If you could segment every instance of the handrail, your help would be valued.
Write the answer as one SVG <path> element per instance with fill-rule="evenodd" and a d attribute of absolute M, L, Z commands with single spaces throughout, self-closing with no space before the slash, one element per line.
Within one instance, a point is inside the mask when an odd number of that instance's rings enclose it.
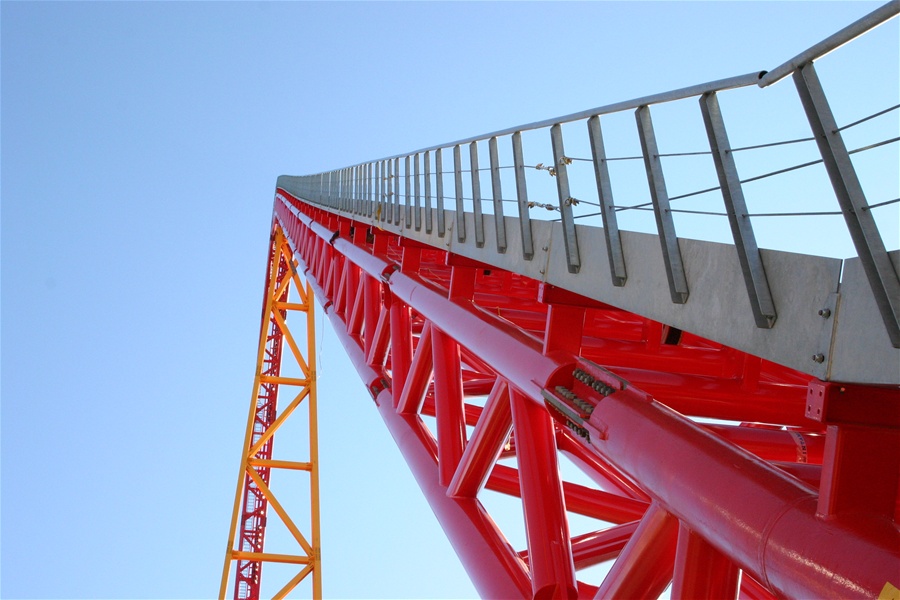
<path fill-rule="evenodd" d="M 766 87 L 773 84 L 787 76 L 801 66 L 813 60 L 820 58 L 883 23 L 900 14 L 900 0 L 893 0 L 889 2 L 816 44 L 765 74 L 758 81 L 759 87 Z"/>
<path fill-rule="evenodd" d="M 501 130 L 464 139 L 365 162 L 375 162 L 383 160 L 392 160 L 430 151 L 457 146 L 520 132 L 538 129 L 588 118 L 637 108 L 641 106 L 664 103 L 697 96 L 707 93 L 749 86 L 757 83 L 766 71 L 758 72 L 722 79 L 614 103 L 565 115 L 518 126 L 509 127 Z"/>
<path fill-rule="evenodd" d="M 567 163 L 588 159 L 567 157 L 563 147 L 562 123 L 586 120 L 590 144 L 613 286 L 625 287 L 627 275 L 617 221 L 599 116 L 635 109 L 643 159 L 672 303 L 683 304 L 688 300 L 689 291 L 662 165 L 655 135 L 650 112 L 652 106 L 698 96 L 711 152 L 707 153 L 713 158 L 719 185 L 702 191 L 721 190 L 726 212 L 678 211 L 727 215 L 757 328 L 772 329 L 777 316 L 763 261 L 754 234 L 741 184 L 823 162 L 843 215 L 849 233 L 864 269 L 893 347 L 900 348 L 900 283 L 845 144 L 811 62 L 900 14 L 900 0 L 892 0 L 769 72 L 755 72 L 618 102 L 471 137 L 300 178 L 311 201 L 407 229 L 421 230 L 425 208 L 425 230 L 431 233 L 431 177 L 432 151 L 436 178 L 437 238 L 446 235 L 444 200 L 455 200 L 454 236 L 459 244 L 467 243 L 465 199 L 472 202 L 471 226 L 478 249 L 486 243 L 478 151 L 478 142 L 489 141 L 491 188 L 496 230 L 495 249 L 500 254 L 507 252 L 506 225 L 503 212 L 500 168 L 514 168 L 523 260 L 530 261 L 534 256 L 529 210 L 534 205 L 556 208 L 528 200 L 520 132 L 550 128 L 554 167 L 535 166 L 555 176 L 567 269 L 573 275 L 581 270 L 583 249 L 579 246 L 573 206 L 581 201 L 571 195 Z M 733 151 L 786 143 L 782 142 L 731 149 L 716 93 L 755 84 L 763 88 L 792 73 L 814 136 L 790 142 L 815 140 L 822 159 L 741 180 L 734 162 Z M 499 166 L 496 138 L 511 135 L 513 165 Z M 443 171 L 442 150 L 453 151 L 453 171 Z M 452 173 L 455 193 L 445 196 L 443 175 Z M 470 172 L 471 198 L 463 196 L 463 172 Z M 471 169 L 463 171 L 461 148 L 467 144 Z M 424 199 L 422 195 L 420 160 L 424 160 Z"/>

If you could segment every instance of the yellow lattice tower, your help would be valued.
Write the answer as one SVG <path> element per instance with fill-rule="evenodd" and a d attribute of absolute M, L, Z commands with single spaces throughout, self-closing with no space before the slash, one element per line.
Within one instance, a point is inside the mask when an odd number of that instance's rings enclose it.
<path fill-rule="evenodd" d="M 313 292 L 308 283 L 301 283 L 290 246 L 277 222 L 273 228 L 254 382 L 230 529 L 219 594 L 219 598 L 225 599 L 232 563 L 237 562 L 234 580 L 234 599 L 259 599 L 262 565 L 267 562 L 295 565 L 300 569 L 273 597 L 282 599 L 308 577 L 312 576 L 312 593 L 315 598 L 322 597 L 319 519 L 318 453 Z M 310 518 L 307 537 L 272 491 L 270 479 L 278 470 L 309 473 L 309 498 Z M 275 435 L 289 418 L 302 419 L 301 403 L 308 407 L 306 428 L 309 440 L 308 461 L 276 459 L 273 455 Z M 292 553 L 266 553 L 264 545 L 269 506 L 290 533 Z M 302 352 L 287 323 L 289 313 L 305 313 L 306 351 Z M 299 377 L 282 374 L 282 349 L 286 343 L 295 365 L 284 364 L 285 369 L 299 367 Z M 293 399 L 281 408 L 278 401 L 282 393 L 293 394 Z"/>

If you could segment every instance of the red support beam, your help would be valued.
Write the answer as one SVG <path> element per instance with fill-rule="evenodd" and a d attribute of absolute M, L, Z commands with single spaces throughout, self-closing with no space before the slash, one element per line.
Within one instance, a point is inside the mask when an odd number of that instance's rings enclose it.
<path fill-rule="evenodd" d="M 900 570 L 900 534 L 897 530 L 898 459 L 897 442 L 892 414 L 899 405 L 897 390 L 826 384 L 821 389 L 805 375 L 627 313 L 458 256 L 405 241 L 390 232 L 373 229 L 371 244 L 360 235 L 331 238 L 340 220 L 280 193 L 275 212 L 299 247 L 314 286 L 326 303 L 340 292 L 344 310 L 326 313 L 478 590 L 485 597 L 655 595 L 674 577 L 677 594 L 709 596 L 734 592 L 736 567 L 742 569 L 741 597 L 876 597 Z M 529 547 L 520 553 L 511 548 L 477 500 L 482 487 L 521 498 Z M 621 524 L 570 540 L 565 528 L 567 511 Z M 602 489 L 559 481 L 555 452 L 562 451 Z M 600 588 L 575 579 L 574 570 L 619 556 Z M 743 426 L 700 426 L 683 415 L 741 421 Z M 339 286 L 338 275 L 358 270 L 364 284 Z M 437 441 L 423 425 L 419 412 L 436 416 Z M 488 394 L 485 408 L 463 402 L 466 395 Z M 518 469 L 496 463 L 498 455 L 517 457 Z M 517 442 L 504 449 L 512 420 Z M 882 478 L 871 486 L 856 474 Z M 476 425 L 467 445 L 465 423 Z M 859 498 L 863 486 L 877 498 Z M 823 486 L 821 497 L 815 484 L 820 474 Z M 426 383 L 432 366 L 435 384 Z"/>
<path fill-rule="evenodd" d="M 713 600 L 729 598 L 735 598 L 738 591 L 739 570 L 730 559 L 682 523 L 679 530 L 676 552 L 674 577 L 672 588 L 672 598 L 705 599 Z"/>
<path fill-rule="evenodd" d="M 447 493 L 452 496 L 473 497 L 482 489 L 490 474 L 491 469 L 500 455 L 512 429 L 512 421 L 509 396 L 509 387 L 506 381 L 498 378 L 495 383 L 491 392 L 486 401 L 484 409 L 473 432 L 472 438 L 466 446 L 456 471 L 448 487 Z"/>
<path fill-rule="evenodd" d="M 439 462 L 439 480 L 442 486 L 448 486 L 456 471 L 463 453 L 466 440 L 464 397 L 458 344 L 441 330 L 433 326 L 431 333 L 434 371 L 434 390 Z"/>
<path fill-rule="evenodd" d="M 430 324 L 426 323 L 416 345 L 409 374 L 404 382 L 397 409 L 401 414 L 414 414 L 420 411 L 433 373 L 432 329 Z"/>
<path fill-rule="evenodd" d="M 390 350 L 392 390 L 394 406 L 399 405 L 400 397 L 411 366 L 412 358 L 412 337 L 410 309 L 407 304 L 393 297 L 390 307 Z"/>
<path fill-rule="evenodd" d="M 672 579 L 678 528 L 678 520 L 666 511 L 654 503 L 650 507 L 615 563 L 595 596 L 595 600 L 605 600 L 611 598 L 657 598 L 664 590 Z"/>
<path fill-rule="evenodd" d="M 574 599 L 578 596 L 562 487 L 559 475 L 553 422 L 546 410 L 511 389 L 510 398 L 513 425 L 517 443 L 518 467 L 523 504 L 534 598 L 557 599 L 567 598 Z"/>

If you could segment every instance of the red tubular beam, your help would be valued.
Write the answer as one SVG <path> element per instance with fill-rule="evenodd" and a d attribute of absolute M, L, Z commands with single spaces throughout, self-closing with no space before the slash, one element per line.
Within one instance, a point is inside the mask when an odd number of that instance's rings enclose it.
<path fill-rule="evenodd" d="M 573 433 L 568 429 L 559 429 L 557 433 L 557 448 L 563 453 L 602 489 L 606 491 L 622 494 L 627 497 L 648 502 L 650 498 L 633 483 L 606 462 L 603 458 L 580 442 L 572 439 Z"/>
<path fill-rule="evenodd" d="M 433 358 L 430 323 L 426 323 L 418 342 L 415 350 L 409 374 L 404 383 L 397 409 L 400 414 L 410 414 L 417 413 L 421 408 L 433 371 Z"/>
<path fill-rule="evenodd" d="M 721 425 L 704 425 L 704 427 L 730 442 L 758 456 L 764 460 L 803 463 L 821 464 L 825 445 L 825 435 L 802 433 L 791 431 Z"/>
<path fill-rule="evenodd" d="M 577 536 L 572 539 L 572 547 L 573 557 L 576 569 L 586 568 L 616 557 L 626 545 L 636 530 L 640 522 L 635 521 L 630 523 L 621 524 L 602 531 Z"/>
<path fill-rule="evenodd" d="M 365 295 L 364 290 L 364 281 L 359 278 L 359 269 L 353 264 L 351 271 L 356 272 L 355 281 L 352 290 L 348 292 L 348 303 L 349 308 L 347 321 L 348 325 L 348 333 L 352 336 L 359 336 L 361 333 L 363 320 Z"/>
<path fill-rule="evenodd" d="M 672 579 L 678 528 L 678 520 L 654 503 L 650 507 L 597 592 L 595 600 L 604 600 L 615 598 L 657 598 Z"/>
<path fill-rule="evenodd" d="M 553 422 L 547 412 L 542 406 L 530 401 L 514 390 L 510 390 L 510 402 L 515 434 L 517 441 L 518 464 L 531 571 L 534 598 L 558 599 L 565 598 L 576 599 L 578 594 L 561 482 L 559 476 Z"/>
<path fill-rule="evenodd" d="M 768 590 L 746 573 L 742 573 L 741 584 L 738 598 L 741 600 L 775 600 L 775 596 L 771 594 Z"/>
<path fill-rule="evenodd" d="M 562 367 L 571 368 L 572 362 L 564 363 L 542 355 L 542 343 L 504 320 L 481 310 L 473 304 L 464 300 L 448 300 L 446 292 L 422 280 L 416 275 L 396 271 L 394 263 L 370 253 L 347 240 L 339 238 L 332 243 L 336 249 L 371 276 L 387 279 L 395 298 L 415 307 L 418 312 L 435 326 L 445 331 L 453 331 L 455 340 L 462 346 L 479 349 L 479 357 L 507 379 L 515 387 L 531 398 L 541 398 L 541 389 L 547 386 L 553 375 Z M 288 211 L 285 218 L 297 218 L 321 238 L 330 239 L 332 232 L 303 213 L 294 216 L 284 204 L 276 204 L 276 214 Z"/>
<path fill-rule="evenodd" d="M 391 302 L 390 311 L 390 329 L 391 333 L 390 342 L 391 371 L 393 402 L 396 408 L 399 404 L 403 383 L 407 380 L 412 360 L 412 340 L 410 308 L 407 304 L 394 298 Z"/>
<path fill-rule="evenodd" d="M 458 467 L 448 487 L 447 493 L 452 496 L 474 497 L 487 481 L 491 468 L 496 462 L 512 429 L 511 411 L 509 402 L 508 385 L 504 380 L 498 378 L 487 400 L 482 414 L 464 451 Z"/>
<path fill-rule="evenodd" d="M 364 283 L 364 341 L 365 343 L 364 350 L 368 357 L 374 338 L 381 308 L 380 286 L 378 282 L 370 276 L 363 274 L 362 276 Z"/>
<path fill-rule="evenodd" d="M 703 538 L 681 523 L 677 543 L 672 593 L 673 598 L 699 599 L 704 598 L 714 599 L 735 598 L 738 590 L 739 570 L 729 558 L 710 545 Z"/>
<path fill-rule="evenodd" d="M 794 598 L 857 597 L 877 598 L 887 580 L 896 580 L 900 561 L 900 533 L 890 520 L 862 515 L 825 521 L 817 517 L 815 491 L 742 450 L 736 448 L 660 404 L 637 399 L 626 391 L 613 394 L 600 402 L 585 425 L 591 433 L 592 444 L 615 465 L 638 480 L 654 496 L 714 546 L 732 557 L 740 566 L 781 595 Z"/>
<path fill-rule="evenodd" d="M 802 393 L 797 392 L 806 386 L 760 385 L 758 390 L 750 391 L 743 389 L 740 381 L 628 368 L 616 367 L 613 371 L 619 376 L 666 405 L 685 415 L 698 416 L 734 421 L 755 421 L 795 426 L 813 426 L 818 425 L 805 416 L 806 404 Z"/>
<path fill-rule="evenodd" d="M 615 495 L 569 482 L 562 482 L 566 509 L 570 512 L 612 523 L 620 524 L 640 519 L 646 511 L 648 503 Z M 513 496 L 521 496 L 518 471 L 505 465 L 496 464 L 485 486 L 489 490 Z"/>
<path fill-rule="evenodd" d="M 836 463 L 824 479 L 829 487 L 823 495 L 825 517 L 817 514 L 817 490 L 674 412 L 733 420 L 822 427 L 807 417 L 803 378 L 750 376 L 743 381 L 615 367 L 616 375 L 630 381 L 630 388 L 600 399 L 584 426 L 596 451 L 611 465 L 653 497 L 655 506 L 645 517 L 597 596 L 650 594 L 673 572 L 678 518 L 745 572 L 741 594 L 766 596 L 747 583 L 755 579 L 781 597 L 878 597 L 888 580 L 897 587 L 900 562 L 900 531 L 884 513 L 890 512 L 887 504 L 860 505 L 879 514 L 866 514 L 841 496 L 856 476 L 825 449 L 825 461 Z M 341 237 L 328 244 L 333 231 L 278 201 L 275 214 L 291 222 L 311 256 L 305 256 L 321 299 L 334 292 L 341 259 L 354 263 L 386 293 L 384 304 L 405 303 L 435 327 L 450 333 L 463 349 L 479 353 L 477 358 L 524 395 L 520 405 L 545 411 L 541 391 L 571 382 L 575 358 L 557 347 L 544 356 L 541 332 L 536 337 L 468 300 L 461 272 L 457 274 L 456 296 L 414 272 L 397 271 L 397 265 L 383 253 L 398 250 L 386 243 L 387 234 L 376 234 L 376 254 Z M 373 332 L 370 327 L 381 304 L 379 299 L 365 317 L 369 367 L 357 339 L 351 338 L 334 310 L 326 311 L 357 370 L 377 398 L 382 416 L 480 593 L 486 597 L 530 596 L 533 591 L 525 567 L 474 499 L 449 497 L 441 483 L 451 481 L 456 469 L 439 478 L 435 444 L 417 416 L 396 414 L 381 379 L 388 334 L 383 317 Z M 566 509 L 613 522 L 631 522 L 646 504 L 636 500 L 566 485 L 562 487 Z M 533 496 L 515 470 L 495 464 L 486 487 L 526 498 Z M 760 444 L 771 459 L 797 459 L 797 437 L 781 439 Z M 849 463 L 857 463 L 856 437 L 829 450 L 834 455 L 853 451 Z M 534 437 L 523 432 L 517 445 L 520 458 L 528 451 Z M 794 471 L 808 479 L 814 470 L 795 462 Z M 802 435 L 808 461 L 817 451 L 808 444 L 813 436 Z M 704 552 L 686 542 L 685 556 Z M 574 581 L 565 577 L 563 584 L 567 594 Z M 393 365 L 399 385 L 402 366 Z M 889 487 L 897 487 L 895 468 Z M 648 401 L 643 393 L 658 398 L 659 402 Z M 463 419 L 449 419 L 455 428 Z"/>
<path fill-rule="evenodd" d="M 515 598 L 531 596 L 531 584 L 524 564 L 477 500 L 466 498 L 450 498 L 439 481 L 433 442 L 417 415 L 400 415 L 393 409 L 391 393 L 382 390 L 375 399 L 379 412 L 440 524 L 481 596 L 487 598 Z M 370 390 L 379 384 L 380 374 L 367 365 L 365 357 L 357 343 L 346 335 L 344 322 L 331 311 L 328 316 L 338 337 L 360 377 Z M 316 280 L 309 280 L 318 298 L 325 298 L 324 293 Z"/>
<path fill-rule="evenodd" d="M 390 339 L 389 335 L 390 331 L 390 312 L 386 310 L 380 312 L 376 325 L 372 342 L 370 347 L 366 354 L 366 359 L 368 364 L 381 367 L 384 363 Z"/>
<path fill-rule="evenodd" d="M 439 457 L 439 480 L 442 486 L 448 486 L 456 471 L 463 453 L 466 439 L 466 433 L 464 413 L 464 401 L 458 344 L 441 330 L 432 327 L 431 337 L 433 354 L 435 411 Z"/>

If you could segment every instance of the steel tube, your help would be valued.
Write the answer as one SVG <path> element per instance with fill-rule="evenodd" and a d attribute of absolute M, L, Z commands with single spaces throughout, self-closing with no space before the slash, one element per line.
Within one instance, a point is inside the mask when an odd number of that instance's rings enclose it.
<path fill-rule="evenodd" d="M 439 460 L 438 467 L 439 474 L 438 479 L 442 486 L 448 486 L 457 470 L 466 440 L 465 413 L 461 367 L 458 344 L 440 329 L 432 327 L 432 344 L 434 375 L 435 412 Z"/>
<path fill-rule="evenodd" d="M 411 365 L 412 357 L 412 342 L 410 316 L 410 307 L 405 303 L 395 298 L 390 301 L 390 322 L 391 344 L 390 348 L 393 401 L 395 408 L 399 404 L 403 383 L 407 379 Z"/>
<path fill-rule="evenodd" d="M 417 415 L 400 415 L 393 410 L 390 391 L 382 391 L 375 396 L 375 402 L 387 427 L 429 504 L 480 595 L 487 598 L 510 598 L 531 596 L 531 585 L 524 564 L 477 500 L 466 498 L 452 498 L 446 495 L 444 487 L 439 484 L 433 442 Z M 377 385 L 381 375 L 366 364 L 365 357 L 357 343 L 346 335 L 343 321 L 332 312 L 328 314 L 338 338 L 360 377 L 370 390 Z M 310 280 L 315 294 L 319 299 L 327 298 L 315 280 Z"/>
<path fill-rule="evenodd" d="M 818 59 L 897 15 L 900 11 L 900 0 L 892 0 L 887 3 L 825 39 L 812 46 L 779 66 L 764 74 L 759 78 L 758 85 L 764 87 L 771 85 L 789 75 L 798 68 L 811 61 Z"/>
<path fill-rule="evenodd" d="M 513 389 L 510 394 L 510 402 L 516 440 L 518 468 L 528 544 L 528 551 L 534 598 L 575 599 L 578 595 L 561 482 L 559 472 L 554 434 L 554 424 L 545 408 L 523 397 Z"/>
<path fill-rule="evenodd" d="M 364 282 L 364 292 L 365 296 L 364 305 L 364 348 L 365 354 L 369 353 L 372 344 L 374 340 L 378 317 L 381 310 L 381 303 L 380 286 L 377 280 L 364 272 L 361 276 Z"/>
<path fill-rule="evenodd" d="M 681 524 L 679 530 L 672 590 L 672 598 L 735 598 L 738 592 L 739 570 L 728 558 L 685 525 Z"/>
<path fill-rule="evenodd" d="M 585 534 L 572 538 L 572 550 L 576 569 L 586 568 L 615 557 L 620 553 L 634 533 L 640 521 L 633 522 L 617 525 L 601 531 Z"/>
<path fill-rule="evenodd" d="M 421 409 L 433 372 L 433 361 L 431 327 L 430 323 L 426 322 L 415 349 L 409 374 L 404 383 L 397 409 L 399 413 L 415 414 Z"/>
<path fill-rule="evenodd" d="M 618 558 L 595 596 L 595 600 L 606 600 L 610 598 L 656 598 L 662 593 L 671 579 L 674 562 L 678 527 L 678 521 L 654 502 L 650 507 Z"/>
<path fill-rule="evenodd" d="M 611 523 L 627 523 L 641 518 L 646 511 L 649 503 L 568 482 L 562 482 L 566 511 Z M 486 484 L 487 489 L 504 494 L 518 497 L 522 494 L 519 479 L 519 472 L 511 467 L 496 463 Z"/>
<path fill-rule="evenodd" d="M 887 580 L 895 579 L 900 561 L 900 534 L 890 521 L 860 515 L 848 520 L 821 520 L 816 515 L 817 495 L 815 491 L 753 456 L 726 443 L 658 403 L 637 399 L 625 390 L 601 400 L 586 424 L 594 447 L 612 463 L 642 483 L 645 489 L 712 545 L 732 558 L 739 566 L 785 597 L 802 598 L 829 597 L 877 597 Z"/>
<path fill-rule="evenodd" d="M 511 127 L 485 134 L 474 136 L 453 142 L 440 144 L 414 151 L 421 152 L 454 146 L 468 144 L 472 142 L 548 127 L 559 124 L 586 119 L 592 116 L 613 113 L 636 108 L 640 106 L 669 102 L 696 96 L 712 91 L 720 91 L 753 85 L 758 83 L 760 78 L 764 72 L 756 71 L 746 74 L 694 85 L 669 91 L 604 105 L 570 114 L 521 125 Z M 382 160 L 388 160 L 406 155 L 400 154 Z"/>
<path fill-rule="evenodd" d="M 487 480 L 491 469 L 496 462 L 508 438 L 512 428 L 511 411 L 509 403 L 509 388 L 505 380 L 498 378 L 485 403 L 485 407 L 469 441 L 466 446 L 455 473 L 448 487 L 447 493 L 452 496 L 475 497 Z"/>

